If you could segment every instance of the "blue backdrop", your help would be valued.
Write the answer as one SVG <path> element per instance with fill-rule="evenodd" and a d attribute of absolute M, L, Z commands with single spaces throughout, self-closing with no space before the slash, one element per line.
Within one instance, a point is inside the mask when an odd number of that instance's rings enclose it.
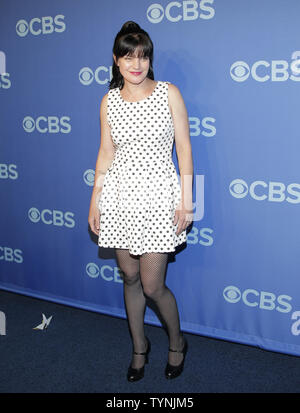
<path fill-rule="evenodd" d="M 0 1 L 0 48 L 6 58 L 6 71 L 0 76 L 1 182 L 0 288 L 119 317 L 126 317 L 122 281 L 113 250 L 98 247 L 96 236 L 89 231 L 88 216 L 96 159 L 100 142 L 100 103 L 111 78 L 113 40 L 125 21 L 134 20 L 148 32 L 154 43 L 154 80 L 167 80 L 179 87 L 188 111 L 194 162 L 194 183 L 195 221 L 189 233 L 186 247 L 170 256 L 166 282 L 177 298 L 183 331 L 249 344 L 275 351 L 300 355 L 299 214 L 300 210 L 299 125 L 299 21 L 300 5 L 298 0 L 248 0 L 159 1 L 137 0 L 77 0 L 22 1 Z M 156 315 L 148 306 L 144 322 L 155 325 L 161 325 Z M 172 157 L 179 173 L 175 147 Z"/>

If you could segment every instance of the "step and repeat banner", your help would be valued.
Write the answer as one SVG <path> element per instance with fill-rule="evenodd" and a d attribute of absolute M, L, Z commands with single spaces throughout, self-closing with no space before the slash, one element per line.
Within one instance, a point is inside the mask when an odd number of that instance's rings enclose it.
<path fill-rule="evenodd" d="M 66 0 L 0 1 L 0 104 L 1 152 L 0 167 L 1 187 L 0 288 L 117 317 L 126 318 L 123 296 L 123 280 L 112 249 L 98 248 L 97 237 L 89 230 L 88 217 L 96 161 L 100 142 L 100 104 L 112 75 L 112 50 L 114 38 L 126 20 L 134 20 L 148 32 L 154 43 L 154 80 L 170 81 L 180 89 L 188 111 L 194 166 L 194 222 L 188 233 L 187 244 L 170 254 L 166 282 L 177 298 L 183 331 L 256 346 L 265 349 L 300 356 L 300 165 L 299 161 L 300 31 L 299 21 L 300 5 L 299 0 L 204 0 L 198 1 L 98 0 Z M 145 323 L 162 325 L 153 309 L 147 305 Z M 178 162 L 174 145 L 173 158 L 179 177 Z"/>

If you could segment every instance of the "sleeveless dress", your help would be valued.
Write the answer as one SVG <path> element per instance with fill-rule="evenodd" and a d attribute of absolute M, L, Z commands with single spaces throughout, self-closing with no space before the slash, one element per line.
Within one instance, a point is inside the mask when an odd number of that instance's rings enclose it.
<path fill-rule="evenodd" d="M 181 199 L 181 192 L 179 180 L 172 158 L 172 150 L 174 139 L 174 126 L 168 103 L 168 81 L 158 81 L 154 90 L 151 95 L 144 99 L 134 102 L 125 101 L 122 97 L 119 88 L 110 89 L 108 93 L 107 110 L 107 119 L 111 129 L 111 135 L 115 148 L 115 155 L 111 165 L 106 172 L 98 205 L 100 212 L 100 227 L 98 245 L 104 247 L 128 249 L 131 254 L 138 255 L 148 252 L 170 252 L 175 251 L 175 247 L 187 241 L 186 229 L 176 236 L 177 225 L 173 224 L 175 209 Z"/>

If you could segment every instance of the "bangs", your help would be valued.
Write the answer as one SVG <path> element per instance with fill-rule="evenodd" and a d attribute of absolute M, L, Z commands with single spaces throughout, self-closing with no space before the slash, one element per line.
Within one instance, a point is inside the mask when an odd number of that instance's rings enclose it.
<path fill-rule="evenodd" d="M 141 33 L 137 33 L 133 34 L 129 34 L 125 35 L 122 39 L 120 39 L 118 50 L 116 51 L 118 57 L 122 57 L 126 55 L 132 56 L 135 55 L 138 57 L 151 57 L 153 52 L 153 47 L 148 38 Z"/>

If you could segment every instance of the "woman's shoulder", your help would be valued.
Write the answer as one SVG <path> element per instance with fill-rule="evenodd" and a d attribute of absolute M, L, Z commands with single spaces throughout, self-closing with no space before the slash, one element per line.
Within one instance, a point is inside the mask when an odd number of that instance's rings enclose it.
<path fill-rule="evenodd" d="M 158 82 L 165 85 L 169 85 L 172 83 L 170 81 L 160 80 Z"/>
<path fill-rule="evenodd" d="M 175 98 L 181 95 L 179 87 L 173 83 L 172 83 L 169 81 L 165 81 L 163 82 L 167 85 L 169 94 L 171 98 L 173 97 Z"/>
<path fill-rule="evenodd" d="M 117 95 L 118 87 L 113 88 L 109 89 L 107 93 L 103 96 L 107 99 L 105 100 L 110 100 L 111 98 L 116 96 Z"/>
<path fill-rule="evenodd" d="M 175 84 L 169 81 L 161 81 L 168 86 L 168 90 L 176 94 L 177 93 L 179 92 L 180 93 L 179 87 Z"/>
<path fill-rule="evenodd" d="M 115 92 L 117 88 L 113 88 L 115 89 L 109 89 L 103 96 L 101 101 L 101 105 L 107 106 L 109 101 L 110 100 L 113 93 L 115 93 Z"/>

